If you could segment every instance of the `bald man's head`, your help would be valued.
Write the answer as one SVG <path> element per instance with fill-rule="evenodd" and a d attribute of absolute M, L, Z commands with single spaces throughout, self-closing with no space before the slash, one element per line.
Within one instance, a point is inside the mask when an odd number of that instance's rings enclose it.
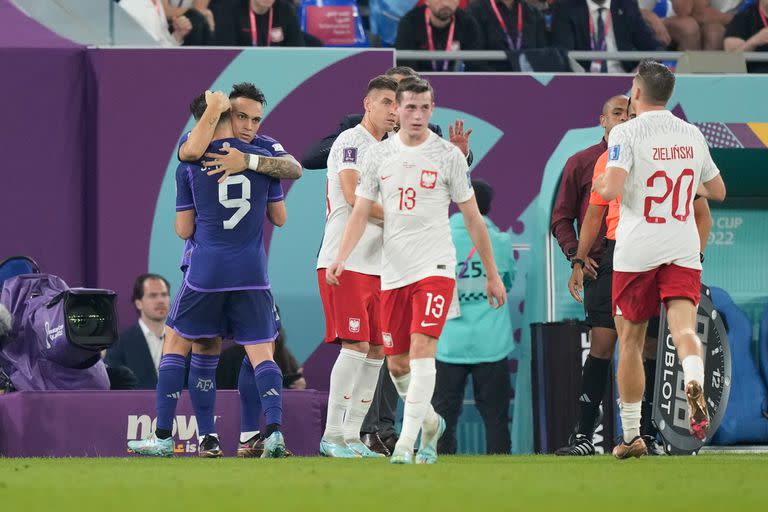
<path fill-rule="evenodd" d="M 610 98 L 605 102 L 600 118 L 600 124 L 605 130 L 604 136 L 606 140 L 612 128 L 618 124 L 625 122 L 628 118 L 628 114 L 627 112 L 629 101 L 629 97 L 622 95 L 618 95 Z"/>

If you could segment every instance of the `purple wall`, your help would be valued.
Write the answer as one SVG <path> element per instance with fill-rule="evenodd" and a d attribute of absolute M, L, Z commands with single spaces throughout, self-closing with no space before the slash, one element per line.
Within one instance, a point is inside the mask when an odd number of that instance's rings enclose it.
<path fill-rule="evenodd" d="M 6 0 L 0 0 L 0 67 L 3 71 L 0 90 L 3 100 L 3 121 L 0 125 L 0 138 L 3 142 L 3 179 L 0 185 L 0 259 L 19 254 L 33 256 L 44 269 L 55 272 L 71 284 L 82 284 L 84 277 L 83 219 L 84 142 L 84 98 L 85 92 L 84 49 L 58 37 L 19 11 Z"/>

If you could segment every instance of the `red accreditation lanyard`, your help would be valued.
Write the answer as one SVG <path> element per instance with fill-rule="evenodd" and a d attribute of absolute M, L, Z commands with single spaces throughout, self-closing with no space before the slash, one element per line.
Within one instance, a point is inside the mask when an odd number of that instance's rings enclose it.
<path fill-rule="evenodd" d="M 473 257 L 476 251 L 476 247 L 474 246 L 473 246 L 462 266 L 461 270 L 459 271 L 458 276 L 459 278 L 463 278 L 465 273 L 467 270 L 469 266 L 470 261 Z"/>
<path fill-rule="evenodd" d="M 604 35 L 602 45 L 597 49 L 597 36 L 591 14 L 588 15 L 589 24 L 590 46 L 592 51 L 607 51 L 607 40 L 609 31 L 611 24 L 611 13 L 609 9 L 606 9 L 606 15 L 604 23 Z M 593 62 L 602 65 L 603 60 L 598 60 Z M 598 10 L 598 16 L 600 14 Z"/>
<path fill-rule="evenodd" d="M 607 38 L 610 30 L 611 24 L 611 14 L 610 10 L 606 9 L 606 17 L 604 25 L 604 39 L 602 44 L 600 48 L 597 48 L 597 36 L 592 18 L 590 13 L 588 18 L 589 22 L 590 46 L 592 51 L 607 51 Z"/>
<path fill-rule="evenodd" d="M 517 29 L 516 44 L 513 43 L 505 23 L 496 4 L 496 0 L 489 0 L 492 9 L 506 37 L 507 43 L 511 50 L 519 50 L 521 47 L 523 28 L 522 7 L 522 0 L 518 0 L 517 11 Z"/>
<path fill-rule="evenodd" d="M 250 28 L 252 39 L 252 46 L 258 46 L 258 31 L 257 27 L 255 14 L 253 9 L 249 9 L 250 21 Z M 269 14 L 267 36 L 267 46 L 271 46 L 271 36 L 273 17 L 273 8 L 269 8 Z"/>
<path fill-rule="evenodd" d="M 435 47 L 433 38 L 432 29 L 430 22 L 430 10 L 425 8 L 425 20 L 428 44 L 429 51 L 435 51 Z M 451 52 L 454 35 L 456 19 L 454 14 L 454 16 L 450 26 L 445 51 Z M 443 71 L 447 71 L 448 67 L 448 62 L 446 59 L 443 63 Z M 432 61 L 433 70 L 437 71 L 437 65 L 435 61 Z"/>
<path fill-rule="evenodd" d="M 766 20 L 766 15 L 763 10 L 761 6 L 758 6 L 758 11 L 760 15 L 763 24 L 767 29 L 768 27 L 768 20 Z"/>

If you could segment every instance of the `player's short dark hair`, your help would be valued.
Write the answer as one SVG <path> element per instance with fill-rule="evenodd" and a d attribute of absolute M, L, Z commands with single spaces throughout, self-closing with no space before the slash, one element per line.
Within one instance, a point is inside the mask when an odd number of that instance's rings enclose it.
<path fill-rule="evenodd" d="M 158 274 L 150 273 L 144 273 L 137 277 L 134 283 L 131 301 L 139 300 L 143 299 L 144 293 L 144 284 L 147 280 L 151 279 L 162 280 L 165 284 L 170 294 L 170 284 L 167 279 L 162 276 Z"/>
<path fill-rule="evenodd" d="M 243 82 L 234 85 L 229 96 L 230 100 L 242 97 L 261 103 L 264 107 L 266 104 L 266 98 L 263 92 L 252 83 L 248 82 Z"/>
<path fill-rule="evenodd" d="M 482 215 L 487 215 L 491 209 L 491 205 L 494 193 L 494 190 L 489 183 L 481 179 L 473 179 L 471 180 L 479 210 Z"/>
<path fill-rule="evenodd" d="M 397 92 L 398 85 L 397 81 L 390 77 L 385 75 L 380 75 L 370 80 L 367 87 L 367 94 L 374 90 L 389 90 L 393 92 Z"/>
<path fill-rule="evenodd" d="M 201 93 L 201 94 L 193 99 L 189 106 L 190 111 L 196 121 L 199 121 L 203 114 L 207 106 L 205 97 L 205 93 Z"/>
<path fill-rule="evenodd" d="M 671 70 L 663 64 L 652 60 L 642 60 L 638 67 L 637 78 L 641 81 L 642 87 L 641 91 L 643 94 L 644 100 L 655 105 L 665 105 L 672 95 L 675 84 L 675 77 Z"/>
<path fill-rule="evenodd" d="M 425 79 L 417 77 L 407 77 L 399 82 L 396 94 L 396 100 L 399 104 L 401 102 L 403 93 L 410 92 L 417 94 L 428 92 L 431 94 L 432 100 L 434 103 L 435 96 L 434 91 L 430 83 Z"/>
<path fill-rule="evenodd" d="M 202 116 L 207 108 L 207 104 L 204 92 L 198 96 L 193 99 L 189 106 L 190 111 L 196 121 L 199 121 Z M 230 110 L 220 114 L 219 121 L 221 121 L 229 118 Z"/>
<path fill-rule="evenodd" d="M 391 68 L 385 72 L 386 76 L 392 77 L 396 75 L 401 75 L 405 77 L 413 77 L 420 78 L 420 76 L 412 67 L 406 66 L 397 66 L 392 68 Z"/>

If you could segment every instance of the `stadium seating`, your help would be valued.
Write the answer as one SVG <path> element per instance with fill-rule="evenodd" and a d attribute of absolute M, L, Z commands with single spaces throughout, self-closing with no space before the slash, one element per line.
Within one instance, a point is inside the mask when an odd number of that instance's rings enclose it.
<path fill-rule="evenodd" d="M 752 331 L 752 324 L 747 316 L 733 301 L 729 294 L 720 288 L 713 287 L 711 290 L 713 303 L 724 319 L 727 326 L 732 364 L 732 380 L 728 405 L 720 426 L 713 438 L 712 445 L 728 445 L 742 443 L 768 443 L 768 418 L 766 414 L 768 407 L 768 392 L 752 356 L 750 348 Z"/>
<path fill-rule="evenodd" d="M 370 0 L 369 6 L 370 10 L 369 19 L 371 32 L 379 37 L 383 46 L 394 46 L 397 33 L 397 29 L 400 18 L 410 10 L 418 3 L 414 0 Z"/>
<path fill-rule="evenodd" d="M 0 287 L 5 280 L 18 275 L 32 273 L 39 273 L 40 269 L 37 263 L 31 258 L 27 256 L 12 256 L 0 262 Z"/>
<path fill-rule="evenodd" d="M 356 47 L 366 47 L 370 46 L 367 36 L 363 27 L 359 9 L 356 0 L 303 0 L 300 9 L 300 22 L 302 31 L 306 32 L 320 39 L 327 46 Z"/>
<path fill-rule="evenodd" d="M 767 303 L 760 319 L 760 325 L 758 341 L 758 351 L 762 376 L 766 387 L 768 387 L 768 305 Z"/>

